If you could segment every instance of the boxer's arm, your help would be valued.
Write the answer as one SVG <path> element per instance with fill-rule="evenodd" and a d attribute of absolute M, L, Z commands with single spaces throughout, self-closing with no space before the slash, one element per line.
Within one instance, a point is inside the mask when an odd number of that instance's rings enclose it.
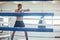
<path fill-rule="evenodd" d="M 22 9 L 22 11 L 30 11 L 30 9 Z"/>
<path fill-rule="evenodd" d="M 16 9 L 15 12 L 18 12 Z"/>

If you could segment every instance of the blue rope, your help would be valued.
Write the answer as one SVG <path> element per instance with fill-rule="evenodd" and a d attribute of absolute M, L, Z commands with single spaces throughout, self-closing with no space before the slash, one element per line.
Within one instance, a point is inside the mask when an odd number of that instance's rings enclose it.
<path fill-rule="evenodd" d="M 0 16 L 54 16 L 54 13 L 6 13 L 8 12 L 4 13 L 2 12 L 1 11 Z"/>
<path fill-rule="evenodd" d="M 45 28 L 19 28 L 13 27 L 15 28 L 11 27 L 0 27 L 0 30 L 9 31 L 26 31 L 37 32 L 53 32 L 53 29 L 47 28 L 49 29 Z"/>

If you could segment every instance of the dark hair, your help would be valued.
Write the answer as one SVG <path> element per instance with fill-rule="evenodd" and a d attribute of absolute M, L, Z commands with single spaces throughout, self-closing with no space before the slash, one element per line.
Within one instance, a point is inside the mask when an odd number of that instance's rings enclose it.
<path fill-rule="evenodd" d="M 18 6 L 22 6 L 22 4 L 18 4 Z"/>

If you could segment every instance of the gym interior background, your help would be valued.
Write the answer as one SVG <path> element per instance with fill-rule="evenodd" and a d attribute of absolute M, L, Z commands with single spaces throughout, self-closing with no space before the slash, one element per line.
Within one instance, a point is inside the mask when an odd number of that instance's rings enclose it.
<path fill-rule="evenodd" d="M 52 17 L 48 16 L 50 17 L 44 17 L 44 20 L 43 24 L 47 25 L 46 26 L 46 28 L 51 28 L 56 29 L 57 27 L 58 31 L 56 32 L 28 32 L 28 36 L 29 40 L 60 40 L 60 38 L 40 38 L 40 36 L 49 37 L 56 36 L 60 36 L 60 29 L 59 31 L 60 27 L 59 24 L 60 26 L 60 1 L 24 1 L 16 2 L 18 1 L 13 1 L 11 2 L 0 2 L 0 12 L 15 12 L 13 11 L 17 8 L 17 4 L 21 3 L 23 5 L 23 9 L 29 8 L 31 10 L 29 12 L 33 13 L 31 12 L 40 13 L 54 13 L 53 20 L 53 24 L 52 21 Z M 23 19 L 25 20 L 23 20 L 25 24 L 25 27 L 30 28 L 38 28 L 39 20 L 40 20 L 40 16 L 35 17 L 31 16 L 28 17 L 26 16 L 25 15 Z M 14 27 L 15 21 L 16 21 L 16 17 L 12 16 L 13 17 L 1 16 L 0 17 L 0 26 Z M 0 40 L 8 40 L 8 38 L 11 34 L 13 32 L 9 32 L 0 30 Z M 24 34 L 25 36 L 24 32 L 20 31 L 18 33 L 18 31 L 15 33 L 14 40 L 26 40 Z M 52 25 L 57 24 L 59 25 L 54 26 Z M 51 24 L 49 25 L 46 24 Z"/>

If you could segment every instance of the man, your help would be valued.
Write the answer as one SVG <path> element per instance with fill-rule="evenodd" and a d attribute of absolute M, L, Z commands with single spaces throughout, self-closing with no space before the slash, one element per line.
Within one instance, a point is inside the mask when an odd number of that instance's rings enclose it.
<path fill-rule="evenodd" d="M 17 15 L 16 20 L 14 27 L 25 27 L 23 20 L 23 16 L 18 16 Z M 26 11 L 31 11 L 28 9 L 22 9 L 22 4 L 18 4 L 17 7 L 18 7 L 15 11 L 16 13 L 20 13 Z M 13 40 L 15 32 L 15 30 L 12 34 L 11 40 Z M 27 37 L 27 32 L 25 32 L 25 36 Z"/>

